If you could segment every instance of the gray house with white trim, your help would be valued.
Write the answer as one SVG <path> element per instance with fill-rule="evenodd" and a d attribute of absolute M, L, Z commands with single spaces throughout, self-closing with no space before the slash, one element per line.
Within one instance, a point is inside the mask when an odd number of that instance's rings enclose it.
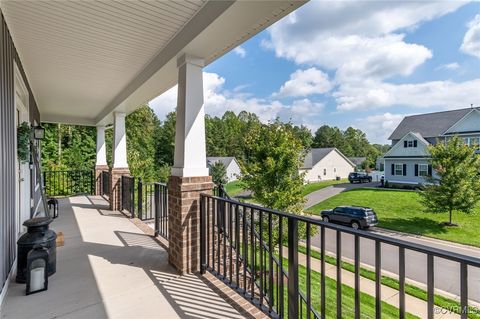
<path fill-rule="evenodd" d="M 224 166 L 226 170 L 226 175 L 228 182 L 234 181 L 238 179 L 241 175 L 241 170 L 239 164 L 236 159 L 235 157 L 207 157 L 207 165 L 209 169 L 210 169 L 212 165 L 216 164 L 217 162 L 221 162 Z"/>
<path fill-rule="evenodd" d="M 435 173 L 428 163 L 430 156 L 427 146 L 439 143 L 444 142 L 450 137 L 457 135 L 463 138 L 466 144 L 472 146 L 480 144 L 480 108 L 468 108 L 463 109 L 410 116 L 405 117 L 388 139 L 392 141 L 392 148 L 384 155 L 385 179 L 388 183 L 417 185 L 425 182 L 425 177 Z"/>

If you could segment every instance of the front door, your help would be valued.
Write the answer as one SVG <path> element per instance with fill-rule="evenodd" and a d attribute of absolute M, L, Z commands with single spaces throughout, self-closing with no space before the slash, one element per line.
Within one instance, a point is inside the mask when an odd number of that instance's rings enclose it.
<path fill-rule="evenodd" d="M 29 163 L 21 163 L 16 155 L 16 226 L 17 234 L 21 233 L 25 230 L 22 224 L 26 220 L 30 218 L 30 209 L 31 205 L 30 194 L 30 170 Z M 15 86 L 16 125 L 18 126 L 25 122 L 29 123 L 28 102 L 28 93 L 24 92 L 26 91 L 22 80 L 16 77 Z"/>

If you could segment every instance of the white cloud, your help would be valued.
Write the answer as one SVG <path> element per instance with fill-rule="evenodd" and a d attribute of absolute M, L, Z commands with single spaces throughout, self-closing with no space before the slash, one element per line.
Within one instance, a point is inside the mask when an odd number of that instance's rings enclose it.
<path fill-rule="evenodd" d="M 456 62 L 451 63 L 442 65 L 441 65 L 435 69 L 439 70 L 455 70 L 459 68 L 461 66 Z"/>
<path fill-rule="evenodd" d="M 320 103 L 313 102 L 308 99 L 303 99 L 295 100 L 290 104 L 285 104 L 277 100 L 263 99 L 255 98 L 248 94 L 227 91 L 222 88 L 226 80 L 218 74 L 203 72 L 204 86 L 204 90 L 205 110 L 207 114 L 214 116 L 222 116 L 228 110 L 238 113 L 242 111 L 254 112 L 264 122 L 271 121 L 278 117 L 285 121 L 291 120 L 295 124 L 302 124 L 312 128 L 317 126 L 314 117 L 319 115 L 323 111 L 324 105 Z M 177 96 L 177 85 L 158 97 L 149 102 L 149 105 L 162 120 L 164 119 L 166 114 L 174 110 L 176 106 Z"/>
<path fill-rule="evenodd" d="M 478 103 L 475 101 L 480 101 L 480 79 L 462 82 L 444 81 L 433 81 L 415 84 L 392 84 L 388 83 L 367 81 L 361 85 L 357 83 L 354 85 L 344 85 L 334 95 L 337 101 L 339 110 L 346 111 L 351 110 L 383 108 L 395 105 L 402 105 L 411 107 L 424 108 L 435 107 L 445 109 L 454 109 L 463 107 L 467 107 L 472 103 Z"/>
<path fill-rule="evenodd" d="M 480 14 L 477 14 L 473 20 L 468 23 L 469 28 L 464 37 L 460 50 L 466 53 L 476 57 L 480 58 Z"/>
<path fill-rule="evenodd" d="M 373 143 L 378 143 L 382 144 L 386 142 L 388 138 L 404 117 L 406 115 L 402 114 L 383 113 L 383 114 L 372 115 L 358 120 L 357 124 L 366 134 L 369 141 Z"/>
<path fill-rule="evenodd" d="M 307 96 L 313 94 L 322 94 L 327 92 L 331 90 L 332 86 L 328 78 L 327 74 L 315 68 L 311 68 L 304 70 L 298 70 L 290 75 L 290 79 L 283 84 L 280 89 L 278 93 L 274 93 L 273 96 L 280 97 L 300 97 Z"/>
<path fill-rule="evenodd" d="M 405 42 L 403 32 L 416 27 L 420 23 L 453 11 L 464 3 L 448 1 L 436 2 L 384 1 L 313 1 L 294 13 L 292 18 L 282 20 L 269 29 L 271 37 L 268 43 L 264 42 L 263 45 L 274 50 L 277 56 L 292 60 L 299 64 L 312 64 L 337 71 L 337 78 L 342 81 L 352 78 L 363 79 L 367 77 L 374 77 L 378 79 L 385 79 L 395 75 L 409 75 L 421 64 L 432 56 L 431 51 L 424 46 Z"/>
<path fill-rule="evenodd" d="M 246 55 L 246 51 L 243 47 L 239 46 L 237 47 L 232 51 L 234 52 L 240 56 L 242 58 L 244 58 Z"/>

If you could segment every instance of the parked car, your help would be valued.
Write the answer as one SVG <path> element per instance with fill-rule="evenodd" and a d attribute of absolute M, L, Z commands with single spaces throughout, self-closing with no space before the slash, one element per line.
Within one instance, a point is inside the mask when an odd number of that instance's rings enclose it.
<path fill-rule="evenodd" d="M 349 174 L 348 179 L 350 183 L 354 183 L 356 182 L 361 183 L 368 182 L 372 182 L 372 177 L 365 173 L 364 173 L 353 172 Z"/>
<path fill-rule="evenodd" d="M 378 224 L 378 219 L 376 214 L 373 209 L 367 207 L 347 206 L 340 206 L 330 210 L 325 210 L 321 212 L 322 220 L 325 222 L 331 222 L 340 224 L 349 225 L 355 229 L 364 229 Z"/>

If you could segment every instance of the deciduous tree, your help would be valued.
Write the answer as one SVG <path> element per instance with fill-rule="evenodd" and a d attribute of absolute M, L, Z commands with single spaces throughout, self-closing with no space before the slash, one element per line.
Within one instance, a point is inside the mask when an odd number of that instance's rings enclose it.
<path fill-rule="evenodd" d="M 452 219 L 452 215 L 454 211 L 469 213 L 475 208 L 480 199 L 480 156 L 475 153 L 475 149 L 464 144 L 457 135 L 449 140 L 446 144 L 441 142 L 429 147 L 431 156 L 430 163 L 435 172 L 433 175 L 426 178 L 427 183 L 424 192 L 422 192 L 423 200 L 426 210 L 435 213 L 449 213 L 449 221 L 446 225 L 454 225 Z"/>

